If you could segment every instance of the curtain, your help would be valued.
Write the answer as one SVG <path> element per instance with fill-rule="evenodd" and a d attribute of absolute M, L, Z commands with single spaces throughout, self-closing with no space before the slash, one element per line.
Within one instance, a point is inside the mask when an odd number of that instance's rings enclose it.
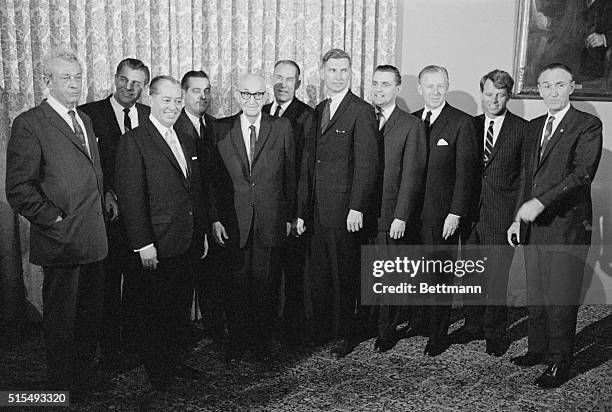
<path fill-rule="evenodd" d="M 125 57 L 134 57 L 142 60 L 150 67 L 152 76 L 168 73 L 178 79 L 188 70 L 203 69 L 209 74 L 212 87 L 212 115 L 219 117 L 232 115 L 239 110 L 232 97 L 237 78 L 245 71 L 259 71 L 270 81 L 275 61 L 282 59 L 294 59 L 302 69 L 302 85 L 296 95 L 313 107 L 320 99 L 323 91 L 319 73 L 320 57 L 330 48 L 344 48 L 352 57 L 353 78 L 351 87 L 354 93 L 369 100 L 370 80 L 376 64 L 395 64 L 397 0 L 112 0 L 100 1 L 78 0 L 1 0 L 0 15 L 0 70 L 3 74 L 0 86 L 3 90 L 0 116 L 7 120 L 0 124 L 0 174 L 2 194 L 0 201 L 4 205 L 4 182 L 6 143 L 9 135 L 8 124 L 20 113 L 40 103 L 45 97 L 41 61 L 50 48 L 69 45 L 77 51 L 84 68 L 84 86 L 82 102 L 101 99 L 113 92 L 113 78 L 117 64 Z M 27 264 L 24 270 L 29 300 L 40 301 L 40 270 Z M 0 236 L 13 242 L 13 251 L 19 250 L 18 240 L 27 245 L 23 220 L 14 234 Z M 19 269 L 0 265 L 0 276 Z M 27 246 L 22 259 L 27 262 Z"/>

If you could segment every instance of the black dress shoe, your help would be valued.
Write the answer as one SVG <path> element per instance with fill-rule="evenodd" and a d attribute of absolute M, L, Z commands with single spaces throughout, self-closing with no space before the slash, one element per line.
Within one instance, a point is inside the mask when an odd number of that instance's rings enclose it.
<path fill-rule="evenodd" d="M 462 327 L 456 331 L 452 334 L 451 334 L 450 338 L 453 343 L 461 344 L 465 344 L 476 340 L 480 340 L 484 339 L 484 335 L 483 335 L 482 331 L 476 331 L 474 332 L 469 330 L 464 327 Z"/>
<path fill-rule="evenodd" d="M 396 345 L 397 341 L 397 339 L 393 338 L 384 338 L 380 337 L 376 339 L 374 346 L 374 350 L 375 350 L 381 353 L 385 352 L 391 349 Z"/>
<path fill-rule="evenodd" d="M 177 377 L 181 378 L 190 379 L 199 379 L 204 375 L 197 369 L 182 363 L 176 363 L 170 367 L 170 374 Z"/>
<path fill-rule="evenodd" d="M 501 357 L 506 353 L 509 348 L 509 343 L 505 340 L 496 340 L 490 339 L 492 340 L 486 340 L 486 353 L 493 356 L 497 357 Z"/>
<path fill-rule="evenodd" d="M 528 352 L 524 355 L 515 357 L 510 360 L 515 365 L 522 367 L 531 367 L 543 363 L 544 357 L 542 353 L 536 353 Z"/>
<path fill-rule="evenodd" d="M 547 367 L 547 368 L 539 378 L 534 381 L 534 383 L 541 388 L 545 389 L 549 389 L 556 388 L 560 386 L 568 380 L 568 373 L 571 366 L 571 362 L 566 362 L 562 363 L 553 363 Z"/>
<path fill-rule="evenodd" d="M 352 347 L 351 346 L 347 340 L 340 340 L 333 344 L 332 348 L 330 350 L 330 354 L 333 358 L 337 359 L 342 358 L 346 356 L 352 351 Z"/>
<path fill-rule="evenodd" d="M 433 357 L 438 356 L 444 352 L 449 348 L 450 344 L 448 339 L 440 339 L 434 340 L 430 338 L 427 343 L 424 350 L 424 354 L 429 355 L 427 356 Z"/>

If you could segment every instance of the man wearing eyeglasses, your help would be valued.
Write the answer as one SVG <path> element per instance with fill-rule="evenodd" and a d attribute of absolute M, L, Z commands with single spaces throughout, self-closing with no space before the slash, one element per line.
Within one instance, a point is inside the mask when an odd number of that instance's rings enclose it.
<path fill-rule="evenodd" d="M 602 123 L 597 117 L 575 109 L 569 102 L 575 86 L 571 69 L 560 62 L 543 67 L 538 77 L 538 90 L 548 110 L 547 114 L 529 122 L 524 152 L 524 167 L 515 220 L 507 231 L 508 242 L 516 247 L 517 240 L 526 245 L 524 251 L 527 280 L 528 322 L 528 353 L 510 360 L 515 364 L 522 367 L 547 364 L 545 371 L 534 383 L 543 388 L 556 388 L 565 382 L 574 359 L 574 339 L 578 308 L 587 254 L 591 242 L 592 218 L 591 184 L 597 170 L 602 151 Z"/>
<path fill-rule="evenodd" d="M 291 124 L 287 119 L 272 116 L 261 111 L 267 94 L 265 82 L 261 76 L 254 74 L 246 74 L 239 81 L 234 96 L 243 112 L 220 120 L 215 124 L 216 159 L 214 189 L 216 207 L 212 209 L 213 235 L 218 244 L 229 249 L 231 256 L 231 274 L 227 287 L 231 304 L 228 315 L 229 342 L 225 352 L 226 361 L 231 361 L 251 346 L 258 360 L 266 360 L 271 353 L 272 337 L 277 316 L 277 294 L 280 271 L 280 247 L 290 231 L 295 215 L 295 155 Z"/>

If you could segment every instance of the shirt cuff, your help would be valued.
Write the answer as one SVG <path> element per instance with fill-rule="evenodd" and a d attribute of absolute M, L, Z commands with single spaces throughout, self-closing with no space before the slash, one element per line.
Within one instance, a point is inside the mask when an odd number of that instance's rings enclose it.
<path fill-rule="evenodd" d="M 135 249 L 134 252 L 139 252 L 143 251 L 152 247 L 154 247 L 154 244 L 151 244 L 147 245 L 139 249 Z"/>
<path fill-rule="evenodd" d="M 454 214 L 450 213 L 449 212 L 448 216 L 452 216 L 458 218 L 458 219 L 462 216 Z"/>

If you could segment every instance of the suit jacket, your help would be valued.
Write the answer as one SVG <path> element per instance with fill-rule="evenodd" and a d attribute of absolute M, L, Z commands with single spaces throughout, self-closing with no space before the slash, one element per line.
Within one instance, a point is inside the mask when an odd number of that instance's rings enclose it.
<path fill-rule="evenodd" d="M 114 191 L 114 176 L 116 153 L 120 138 L 122 134 L 113 109 L 110 102 L 112 95 L 102 100 L 92 102 L 79 106 L 79 109 L 86 113 L 91 119 L 93 124 L 95 135 L 98 140 L 102 169 L 104 176 L 104 191 Z M 150 107 L 136 102 L 139 125 L 144 119 L 148 119 L 150 112 Z"/>
<path fill-rule="evenodd" d="M 7 149 L 6 193 L 8 202 L 15 211 L 30 221 L 30 261 L 34 264 L 46 266 L 86 264 L 102 260 L 107 254 L 107 243 L 102 210 L 103 176 L 93 128 L 89 117 L 81 111 L 77 111 L 85 126 L 91 157 L 83 149 L 71 127 L 46 101 L 18 116 L 13 123 L 11 136 Z M 62 216 L 64 220 L 55 223 L 57 216 Z"/>
<path fill-rule="evenodd" d="M 373 203 L 374 215 L 378 217 L 377 222 L 377 229 L 383 231 L 389 231 L 392 220 L 397 219 L 413 223 L 419 220 L 420 208 L 420 199 L 425 178 L 427 155 L 427 142 L 425 126 L 421 121 L 414 116 L 396 107 L 385 124 L 379 136 L 379 148 L 380 162 L 378 169 L 378 182 L 375 192 L 375 199 Z"/>
<path fill-rule="evenodd" d="M 570 107 L 550 139 L 540 160 L 540 142 L 547 117 L 547 114 L 532 120 L 528 126 L 528 132 L 524 150 L 525 160 L 524 172 L 521 181 L 521 194 L 518 205 L 536 197 L 546 208 L 530 226 L 528 242 L 543 245 L 591 245 L 592 217 L 591 184 L 597 169 L 602 151 L 602 122 L 596 117 Z"/>
<path fill-rule="evenodd" d="M 317 127 L 316 139 L 306 147 L 300 179 L 298 199 L 298 217 L 312 222 L 316 207 L 320 225 L 332 228 L 346 228 L 346 219 L 350 209 L 364 213 L 368 212 L 376 180 L 378 157 L 377 137 L 378 127 L 372 106 L 349 91 L 341 102 L 326 128 L 322 131 Z M 326 104 L 324 100 L 315 108 L 319 125 Z"/>
<path fill-rule="evenodd" d="M 318 126 L 317 124 L 315 112 L 311 107 L 294 97 L 292 101 L 287 107 L 281 116 L 290 120 L 292 127 L 296 157 L 296 182 L 299 182 L 303 153 L 306 142 L 312 142 L 315 140 Z M 269 114 L 272 103 L 263 106 L 262 112 Z"/>
<path fill-rule="evenodd" d="M 191 139 L 181 133 L 177 133 L 188 168 L 188 178 L 185 177 L 171 149 L 148 117 L 137 127 L 122 136 L 118 146 L 115 173 L 115 190 L 130 244 L 133 249 L 139 249 L 149 244 L 154 244 L 159 258 L 175 257 L 186 252 L 192 244 L 197 248 L 202 248 L 205 230 L 207 224 L 206 205 L 200 173 L 200 167 L 196 149 Z"/>
<path fill-rule="evenodd" d="M 492 151 L 489 162 L 483 167 L 480 191 L 480 196 L 476 197 L 478 202 L 474 220 L 479 222 L 479 227 L 492 233 L 505 234 L 514 219 L 515 205 L 518 199 L 520 182 L 522 153 L 526 130 L 528 122 L 507 110 L 503 123 Z M 485 116 L 482 114 L 475 117 L 475 130 L 480 137 L 479 142 L 479 153 L 484 153 L 484 142 L 485 124 Z"/>
<path fill-rule="evenodd" d="M 211 210 L 217 214 L 210 219 L 221 222 L 228 233 L 230 244 L 242 248 L 246 245 L 250 233 L 266 247 L 278 247 L 286 236 L 286 223 L 295 219 L 295 153 L 291 125 L 287 119 L 274 117 L 262 112 L 260 127 L 256 143 L 252 169 L 249 171 L 249 163 L 241 129 L 240 114 L 218 120 L 215 126 L 215 170 L 214 189 L 215 207 Z"/>
<path fill-rule="evenodd" d="M 428 138 L 428 160 L 422 212 L 422 226 L 433 227 L 442 226 L 448 214 L 454 214 L 462 217 L 462 221 L 469 220 L 473 206 L 472 202 L 477 194 L 476 188 L 479 184 L 479 166 L 482 160 L 479 150 L 478 135 L 475 131 L 473 117 L 453 107 L 447 101 L 440 114 L 431 126 Z M 422 118 L 423 109 L 414 113 L 418 118 Z"/>

